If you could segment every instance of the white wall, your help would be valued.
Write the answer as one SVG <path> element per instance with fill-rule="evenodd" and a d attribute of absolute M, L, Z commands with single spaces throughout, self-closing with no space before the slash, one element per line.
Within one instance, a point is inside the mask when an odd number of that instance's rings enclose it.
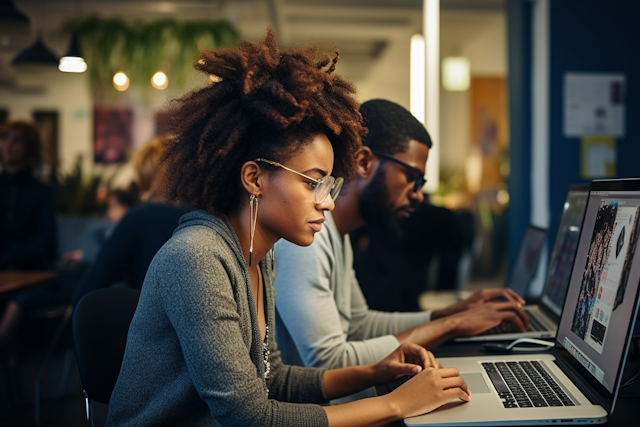
<path fill-rule="evenodd" d="M 410 38 L 413 34 L 413 32 L 408 31 L 405 37 L 401 37 L 390 41 L 381 54 L 378 62 L 374 64 L 367 74 L 366 79 L 360 80 L 355 82 L 358 89 L 358 99 L 362 102 L 376 98 L 381 98 L 389 100 L 399 104 L 408 109 L 409 109 L 409 79 L 410 69 L 409 65 L 410 51 Z"/>
<path fill-rule="evenodd" d="M 59 114 L 59 156 L 62 167 L 66 168 L 75 162 L 78 156 L 82 156 L 86 168 L 92 164 L 93 153 L 91 144 L 92 138 L 92 99 L 85 76 L 81 74 L 63 73 L 52 67 L 52 69 L 32 68 L 21 69 L 15 74 L 17 87 L 23 90 L 13 90 L 6 88 L 0 88 L 0 108 L 9 110 L 9 119 L 21 119 L 32 120 L 32 113 L 37 110 L 56 110 Z"/>

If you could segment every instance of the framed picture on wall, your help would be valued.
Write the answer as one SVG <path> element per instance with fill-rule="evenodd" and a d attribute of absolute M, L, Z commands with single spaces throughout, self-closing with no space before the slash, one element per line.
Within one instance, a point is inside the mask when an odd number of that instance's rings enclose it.
<path fill-rule="evenodd" d="M 119 108 L 97 107 L 94 110 L 94 163 L 107 164 L 122 163 L 126 161 L 132 146 L 132 111 L 128 108 Z"/>
<path fill-rule="evenodd" d="M 53 166 L 57 166 L 59 158 L 58 154 L 59 140 L 59 114 L 57 111 L 43 110 L 37 110 L 32 113 L 33 119 L 40 131 L 42 146 L 43 161 L 45 165 Z"/>

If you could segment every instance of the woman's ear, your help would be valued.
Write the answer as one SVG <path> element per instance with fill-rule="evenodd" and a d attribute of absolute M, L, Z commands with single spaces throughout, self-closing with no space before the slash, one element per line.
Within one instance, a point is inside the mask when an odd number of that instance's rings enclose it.
<path fill-rule="evenodd" d="M 263 175 L 263 172 L 257 163 L 253 161 L 249 161 L 244 163 L 241 169 L 241 182 L 244 189 L 250 194 L 258 196 L 261 192 L 261 184 L 260 179 Z"/>
<path fill-rule="evenodd" d="M 369 147 L 363 145 L 356 154 L 356 172 L 359 177 L 363 179 L 367 179 L 371 177 L 374 173 L 376 164 L 378 163 L 376 158 Z"/>

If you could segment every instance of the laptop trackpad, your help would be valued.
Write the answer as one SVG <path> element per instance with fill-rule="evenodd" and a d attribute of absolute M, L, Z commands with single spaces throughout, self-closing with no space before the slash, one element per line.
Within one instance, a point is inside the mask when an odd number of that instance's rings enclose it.
<path fill-rule="evenodd" d="M 465 381 L 468 387 L 472 394 L 481 393 L 487 393 L 491 392 L 485 381 L 483 375 L 479 373 L 462 373 L 461 376 Z"/>

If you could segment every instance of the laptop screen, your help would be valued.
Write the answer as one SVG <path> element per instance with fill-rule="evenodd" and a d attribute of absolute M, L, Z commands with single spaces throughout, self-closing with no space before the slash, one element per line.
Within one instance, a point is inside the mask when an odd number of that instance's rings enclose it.
<path fill-rule="evenodd" d="M 571 186 L 568 191 L 548 267 L 546 281 L 540 301 L 559 317 L 561 315 L 575 255 L 588 196 L 589 192 L 588 186 Z"/>
<path fill-rule="evenodd" d="M 546 230 L 532 225 L 529 225 L 525 231 L 518 253 L 507 287 L 513 290 L 524 298 L 528 297 L 527 292 L 532 279 L 536 271 L 540 255 L 546 236 Z"/>
<path fill-rule="evenodd" d="M 602 387 L 613 394 L 619 381 L 628 338 L 635 313 L 638 288 L 640 277 L 640 251 L 637 247 L 640 229 L 638 225 L 640 214 L 640 180 L 626 180 L 596 181 L 592 183 L 564 308 L 558 330 L 557 341 L 566 351 L 561 353 L 603 397 L 608 397 L 600 392 Z"/>

